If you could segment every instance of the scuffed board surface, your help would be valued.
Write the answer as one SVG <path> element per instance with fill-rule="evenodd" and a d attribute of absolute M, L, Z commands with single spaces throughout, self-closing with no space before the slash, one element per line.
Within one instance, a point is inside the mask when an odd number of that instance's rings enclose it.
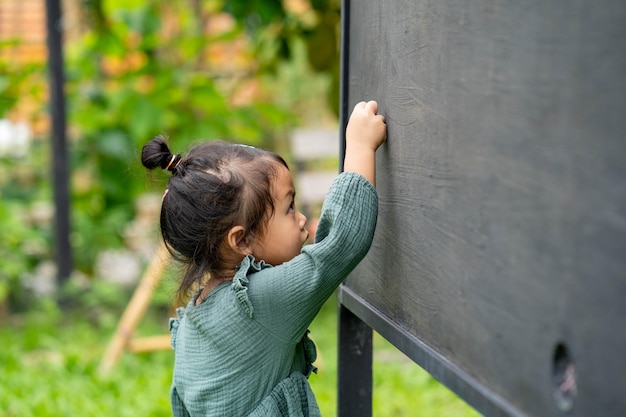
<path fill-rule="evenodd" d="M 346 282 L 346 288 L 431 352 L 421 365 L 430 371 L 447 362 L 460 371 L 459 375 L 433 373 L 454 389 L 457 376 L 488 392 L 520 416 L 626 416 L 626 288 L 626 2 L 620 0 L 542 1 L 363 0 L 349 3 L 349 41 L 345 56 L 348 110 L 362 99 L 376 99 L 387 119 L 389 140 L 378 152 L 379 223 L 371 252 Z M 481 411 L 474 392 L 468 400 Z M 398 330 L 378 329 L 382 334 Z M 574 369 L 575 389 L 570 376 Z"/>

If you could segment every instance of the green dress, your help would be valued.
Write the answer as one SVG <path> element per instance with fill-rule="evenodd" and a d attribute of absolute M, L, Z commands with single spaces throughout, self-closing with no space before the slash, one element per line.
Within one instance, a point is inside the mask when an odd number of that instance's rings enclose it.
<path fill-rule="evenodd" d="M 248 255 L 240 264 L 233 280 L 221 283 L 197 306 L 191 301 L 186 308 L 177 309 L 178 318 L 169 320 L 175 359 L 171 399 L 174 416 L 222 417 L 227 416 L 319 416 L 320 412 L 307 378 L 314 371 L 315 347 L 307 335 L 309 326 L 327 299 L 366 254 L 372 242 L 377 218 L 377 195 L 374 187 L 363 177 L 354 173 L 341 173 L 333 183 L 324 202 L 314 244 L 305 246 L 299 255 L 289 262 L 273 267 Z"/>

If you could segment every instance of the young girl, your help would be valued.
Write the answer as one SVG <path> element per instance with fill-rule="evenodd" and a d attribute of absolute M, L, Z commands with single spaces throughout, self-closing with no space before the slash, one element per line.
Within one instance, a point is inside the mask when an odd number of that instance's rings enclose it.
<path fill-rule="evenodd" d="M 172 175 L 164 194 L 161 215 L 161 230 L 166 245 L 174 257 L 184 263 L 186 270 L 178 289 L 185 295 L 198 288 L 186 308 L 177 309 L 178 318 L 170 321 L 175 360 L 171 399 L 174 416 L 319 416 L 320 412 L 308 382 L 316 355 L 315 346 L 307 336 L 308 327 L 326 300 L 366 254 L 372 242 L 377 216 L 377 195 L 375 189 L 375 151 L 386 138 L 386 126 L 375 101 L 357 103 L 347 126 L 344 171 L 334 182 L 323 205 L 314 244 L 302 247 L 309 237 L 305 227 L 306 219 L 296 208 L 294 202 L 296 191 L 287 165 L 281 157 L 271 152 L 247 146 L 208 141 L 193 148 L 186 155 L 172 154 L 163 139 L 158 137 L 147 143 L 142 150 L 142 162 L 149 170 L 159 167 L 171 171 Z"/>

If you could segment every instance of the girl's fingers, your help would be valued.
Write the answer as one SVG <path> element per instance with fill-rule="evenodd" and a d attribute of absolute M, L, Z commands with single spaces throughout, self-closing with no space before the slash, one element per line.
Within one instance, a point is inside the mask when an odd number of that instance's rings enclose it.
<path fill-rule="evenodd" d="M 366 106 L 366 102 L 364 101 L 360 101 L 362 102 L 359 102 L 355 105 L 354 110 L 355 110 L 359 108 L 364 108 Z"/>
<path fill-rule="evenodd" d="M 367 102 L 363 101 L 360 102 L 355 105 L 354 110 L 360 108 L 371 111 L 374 114 L 376 114 L 378 110 L 378 105 L 376 101 L 372 100 Z"/>
<path fill-rule="evenodd" d="M 364 107 L 365 107 L 366 110 L 370 110 L 373 114 L 376 114 L 378 109 L 378 105 L 376 101 L 371 100 L 366 103 Z"/>

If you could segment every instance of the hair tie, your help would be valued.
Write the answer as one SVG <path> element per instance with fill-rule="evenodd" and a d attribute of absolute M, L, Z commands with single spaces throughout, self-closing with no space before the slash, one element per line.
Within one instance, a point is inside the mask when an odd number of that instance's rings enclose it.
<path fill-rule="evenodd" d="M 164 168 L 167 170 L 169 170 L 170 167 L 176 158 L 176 155 L 174 154 L 171 159 L 167 166 Z"/>

